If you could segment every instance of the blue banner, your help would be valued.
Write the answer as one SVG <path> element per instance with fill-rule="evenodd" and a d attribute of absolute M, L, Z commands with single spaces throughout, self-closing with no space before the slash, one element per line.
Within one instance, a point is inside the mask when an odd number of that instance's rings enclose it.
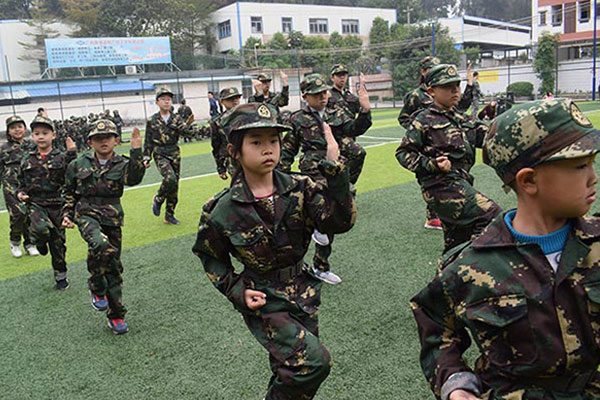
<path fill-rule="evenodd" d="M 99 66 L 106 66 L 171 63 L 171 57 L 170 42 L 168 37 L 132 37 L 128 38 L 83 38 L 61 39 L 45 39 L 48 68 L 88 67 Z"/>

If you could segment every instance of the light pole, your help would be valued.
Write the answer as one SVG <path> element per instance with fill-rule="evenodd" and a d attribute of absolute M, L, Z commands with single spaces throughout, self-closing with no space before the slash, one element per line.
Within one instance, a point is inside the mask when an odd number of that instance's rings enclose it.
<path fill-rule="evenodd" d="M 257 49 L 259 45 L 260 44 L 256 43 L 254 45 L 254 49 L 255 63 L 257 68 L 258 68 L 258 64 Z"/>

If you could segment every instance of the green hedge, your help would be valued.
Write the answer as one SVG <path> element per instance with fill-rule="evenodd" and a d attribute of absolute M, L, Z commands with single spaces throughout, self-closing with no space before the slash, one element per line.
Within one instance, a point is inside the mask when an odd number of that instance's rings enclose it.
<path fill-rule="evenodd" d="M 534 87 L 532 83 L 528 82 L 514 82 L 507 87 L 507 91 L 511 91 L 514 92 L 515 96 L 520 97 L 529 97 L 533 95 L 533 91 Z"/>

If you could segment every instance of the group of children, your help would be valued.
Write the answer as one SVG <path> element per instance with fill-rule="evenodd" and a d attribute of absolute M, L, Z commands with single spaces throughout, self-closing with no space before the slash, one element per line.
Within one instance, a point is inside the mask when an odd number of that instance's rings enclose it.
<path fill-rule="evenodd" d="M 460 77 L 453 65 L 435 64 L 423 76 L 423 84 L 432 101 L 411 119 L 407 132 L 396 153 L 399 163 L 416 174 L 426 201 L 441 219 L 445 237 L 444 256 L 434 280 L 411 300 L 421 344 L 421 366 L 437 398 L 455 400 L 495 399 L 548 400 L 600 399 L 600 218 L 585 216 L 596 197 L 594 159 L 600 148 L 600 134 L 574 103 L 566 99 L 547 99 L 517 106 L 493 120 L 490 127 L 466 117 L 456 106 L 461 98 Z M 319 337 L 318 314 L 322 281 L 328 282 L 327 251 L 318 250 L 311 267 L 304 261 L 311 239 L 325 240 L 330 247 L 334 235 L 351 230 L 357 216 L 353 185 L 359 167 L 344 156 L 344 144 L 370 127 L 370 107 L 364 86 L 358 94 L 358 107 L 329 106 L 330 88 L 321 75 L 307 75 L 300 85 L 306 106 L 283 120 L 277 106 L 264 101 L 239 105 L 240 93 L 230 88 L 221 92 L 222 99 L 231 103 L 227 112 L 212 122 L 213 136 L 218 135 L 220 175 L 231 174 L 231 185 L 210 199 L 202 208 L 194 253 L 200 258 L 210 282 L 229 299 L 259 343 L 268 351 L 273 374 L 267 389 L 267 400 L 312 399 L 329 373 L 333 360 Z M 52 149 L 53 122 L 38 116 L 31 124 L 33 147 L 22 141 L 25 121 L 13 116 L 7 122 L 11 147 L 23 151 L 18 169 L 1 152 L 4 184 L 28 210 L 11 231 L 11 240 L 23 237 L 42 254 L 52 252 L 57 289 L 68 287 L 64 262 L 64 229 L 77 225 L 89 248 L 90 290 L 94 309 L 108 309 L 109 326 L 117 333 L 127 332 L 121 296 L 120 229 L 123 216 L 119 201 L 125 185 L 139 184 L 152 156 L 166 179 L 178 178 L 179 148 L 168 132 L 180 130 L 180 121 L 168 112 L 172 93 L 160 90 L 156 96 L 160 111 L 148 121 L 143 157 L 139 130 L 133 130 L 130 159 L 114 154 L 118 139 L 111 121 L 98 121 L 88 139 L 93 151 L 76 159 L 72 142 L 65 153 Z M 517 210 L 502 211 L 496 203 L 475 189 L 470 171 L 475 161 L 475 147 L 483 148 L 483 161 L 497 172 L 506 190 L 516 192 Z M 155 214 L 166 200 L 168 216 L 174 218 L 177 183 L 164 181 L 152 204 Z M 475 340 L 480 354 L 473 368 L 462 356 Z M 293 159 L 301 150 L 300 173 L 290 172 Z M 232 256 L 244 265 L 243 271 L 235 271 Z"/>

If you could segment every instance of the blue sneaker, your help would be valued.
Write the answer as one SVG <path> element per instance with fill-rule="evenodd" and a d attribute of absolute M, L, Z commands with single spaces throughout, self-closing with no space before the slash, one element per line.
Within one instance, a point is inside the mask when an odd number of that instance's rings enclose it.
<path fill-rule="evenodd" d="M 165 218 L 164 222 L 168 224 L 177 225 L 181 224 L 179 223 L 181 222 L 172 215 L 166 215 Z"/>
<path fill-rule="evenodd" d="M 106 295 L 100 296 L 97 295 L 90 291 L 91 303 L 92 307 L 96 310 L 99 311 L 103 311 L 107 309 L 108 307 L 108 301 Z"/>
<path fill-rule="evenodd" d="M 108 325 L 114 333 L 118 335 L 127 333 L 128 331 L 128 325 L 123 321 L 124 320 L 119 318 L 111 319 L 109 317 L 108 321 Z"/>
<path fill-rule="evenodd" d="M 160 215 L 162 203 L 158 202 L 156 196 L 154 196 L 153 199 L 152 209 L 152 213 L 156 216 L 158 216 Z"/>

